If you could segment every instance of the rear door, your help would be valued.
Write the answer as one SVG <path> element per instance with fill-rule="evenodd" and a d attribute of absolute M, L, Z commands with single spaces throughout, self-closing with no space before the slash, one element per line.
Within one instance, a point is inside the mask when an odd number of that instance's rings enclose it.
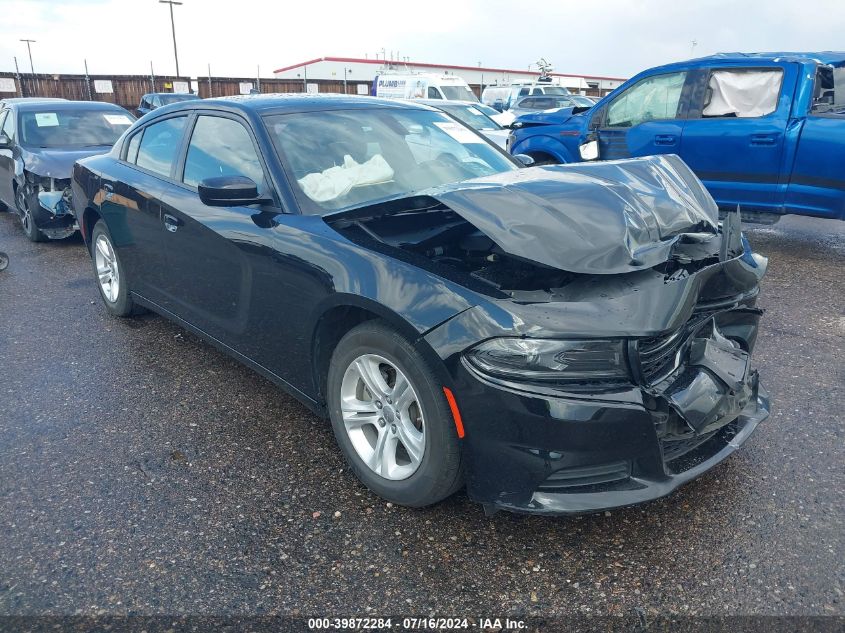
<path fill-rule="evenodd" d="M 689 98 L 690 84 L 688 70 L 645 77 L 622 92 L 597 114 L 599 151 L 599 158 L 605 160 L 679 152 Z"/>
<path fill-rule="evenodd" d="M 694 97 L 684 129 L 679 154 L 702 180 L 721 208 L 729 210 L 739 205 L 745 210 L 767 212 L 779 210 L 782 206 L 787 182 L 782 163 L 785 137 L 790 118 L 798 65 L 786 63 L 766 63 L 750 67 L 716 67 L 700 70 Z"/>
<path fill-rule="evenodd" d="M 786 194 L 785 212 L 835 218 L 845 220 L 845 137 L 845 67 L 820 66 L 816 69 L 809 113 L 805 120 L 800 134 Z"/>
<path fill-rule="evenodd" d="M 104 195 L 100 206 L 102 215 L 106 221 L 121 259 L 128 272 L 132 289 L 142 296 L 160 305 L 164 304 L 166 297 L 162 289 L 170 272 L 166 268 L 167 244 L 163 237 L 161 201 L 172 186 L 172 176 L 188 119 L 186 114 L 159 119 L 136 132 L 123 144 L 121 160 L 117 162 L 113 173 L 103 175 L 101 185 Z"/>

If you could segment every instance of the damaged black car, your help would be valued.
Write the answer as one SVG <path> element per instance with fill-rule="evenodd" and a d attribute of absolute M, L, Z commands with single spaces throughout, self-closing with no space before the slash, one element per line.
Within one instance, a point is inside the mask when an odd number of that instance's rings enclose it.
<path fill-rule="evenodd" d="M 70 200 L 70 179 L 74 162 L 79 159 L 107 151 L 135 119 L 125 109 L 110 103 L 80 102 L 57 99 L 24 98 L 7 101 L 0 111 L 0 207 L 18 213 L 25 235 L 34 242 L 64 238 L 74 233 L 77 227 Z"/>
<path fill-rule="evenodd" d="M 611 162 L 526 168 L 459 122 L 425 106 L 363 98 L 300 95 L 217 99 L 166 106 L 135 124 L 107 155 L 80 160 L 73 171 L 73 202 L 106 309 L 126 318 L 148 308 L 184 326 L 290 392 L 331 423 L 339 446 L 354 473 L 370 489 L 389 501 L 416 507 L 438 502 L 462 487 L 487 509 L 551 514 L 585 512 L 643 502 L 664 495 L 711 468 L 741 446 L 768 413 L 768 400 L 751 362 L 761 312 L 755 305 L 767 260 L 751 251 L 734 214 L 721 223 L 713 200 L 688 167 L 674 155 Z"/>

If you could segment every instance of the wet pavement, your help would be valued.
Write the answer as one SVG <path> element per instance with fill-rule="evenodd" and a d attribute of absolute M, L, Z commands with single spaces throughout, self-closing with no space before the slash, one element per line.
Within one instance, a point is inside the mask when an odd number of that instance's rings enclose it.
<path fill-rule="evenodd" d="M 577 518 L 540 518 L 500 513 L 490 519 L 461 493 L 433 508 L 413 510 L 390 506 L 365 490 L 345 467 L 328 425 L 264 379 L 154 314 L 126 321 L 109 317 L 99 302 L 88 257 L 79 239 L 43 244 L 28 243 L 13 216 L 0 213 L 0 249 L 10 253 L 11 264 L 0 279 L 0 614 L 251 614 L 350 615 L 385 614 L 481 616 L 515 614 L 844 614 L 845 506 L 845 223 L 791 217 L 772 227 L 746 229 L 754 248 L 771 259 L 760 302 L 766 310 L 755 358 L 773 403 L 773 413 L 738 454 L 668 498 L 639 507 Z"/>

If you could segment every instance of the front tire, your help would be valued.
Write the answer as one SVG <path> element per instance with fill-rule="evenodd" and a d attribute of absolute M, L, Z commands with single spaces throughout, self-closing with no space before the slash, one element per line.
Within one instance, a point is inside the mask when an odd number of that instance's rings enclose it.
<path fill-rule="evenodd" d="M 135 305 L 129 290 L 125 270 L 121 263 L 106 224 L 103 220 L 98 220 L 93 228 L 91 236 L 92 252 L 92 259 L 97 285 L 101 298 L 107 309 L 111 314 L 121 317 L 126 317 L 139 313 L 139 308 Z"/>
<path fill-rule="evenodd" d="M 401 334 L 380 321 L 367 321 L 348 332 L 338 344 L 330 362 L 327 384 L 329 412 L 335 437 L 351 469 L 368 488 L 386 500 L 405 506 L 420 507 L 441 501 L 461 487 L 463 480 L 460 446 L 451 413 L 440 384 L 428 363 Z"/>
<path fill-rule="evenodd" d="M 37 194 L 30 191 L 29 185 L 21 187 L 18 187 L 15 193 L 15 200 L 21 223 L 24 232 L 32 242 L 42 242 L 48 239 L 38 228 L 35 223 L 33 204 L 38 204 L 37 199 Z"/>

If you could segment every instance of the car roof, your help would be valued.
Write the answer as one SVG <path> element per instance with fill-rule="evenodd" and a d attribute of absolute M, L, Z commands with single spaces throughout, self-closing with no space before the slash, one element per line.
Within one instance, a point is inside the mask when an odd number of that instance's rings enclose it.
<path fill-rule="evenodd" d="M 764 52 L 746 53 L 736 52 L 720 53 L 690 60 L 663 65 L 649 70 L 662 69 L 674 69 L 707 67 L 717 63 L 741 65 L 756 61 L 774 62 L 820 63 L 830 65 L 840 65 L 845 64 L 845 52 L 826 51 L 822 52 Z"/>
<path fill-rule="evenodd" d="M 480 105 L 484 105 L 476 101 L 455 100 L 433 99 L 420 99 L 412 101 L 437 108 L 439 108 L 443 105 L 454 105 L 470 107 L 474 107 Z"/>
<path fill-rule="evenodd" d="M 192 93 L 186 93 L 164 92 L 154 92 L 152 93 L 146 93 L 141 97 L 144 98 L 154 96 L 172 96 L 174 95 L 182 97 L 194 98 L 198 99 L 201 98 L 197 95 Z"/>
<path fill-rule="evenodd" d="M 43 110 L 48 105 L 51 111 L 113 110 L 125 112 L 124 108 L 113 103 L 96 101 L 79 101 L 58 100 L 54 101 L 38 101 L 18 102 L 10 106 L 21 112 L 37 111 Z"/>
<path fill-rule="evenodd" d="M 316 94 L 294 93 L 269 94 L 244 95 L 186 101 L 167 105 L 155 110 L 155 114 L 208 108 L 251 113 L 267 113 L 300 112 L 342 109 L 370 108 L 374 107 L 402 109 L 430 109 L 426 106 L 418 103 L 395 99 L 387 99 L 368 96 L 359 96 L 336 94 Z"/>
<path fill-rule="evenodd" d="M 0 104 L 26 103 L 67 101 L 67 99 L 62 98 L 40 97 L 14 97 L 12 98 L 8 98 L 0 99 Z"/>

